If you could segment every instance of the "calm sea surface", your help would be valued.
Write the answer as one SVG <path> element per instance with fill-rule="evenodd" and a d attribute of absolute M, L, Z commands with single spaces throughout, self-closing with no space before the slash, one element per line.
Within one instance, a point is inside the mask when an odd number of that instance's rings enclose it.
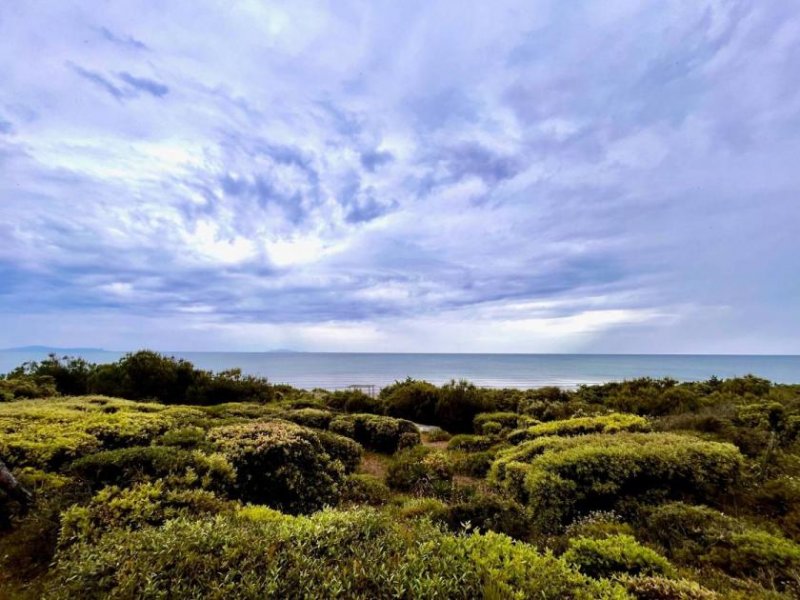
<path fill-rule="evenodd" d="M 800 383 L 800 356 L 676 355 L 459 354 L 288 353 L 248 353 L 174 352 L 169 354 L 189 360 L 201 368 L 216 371 L 238 367 L 248 374 L 266 376 L 274 383 L 287 383 L 297 387 L 339 389 L 353 384 L 383 386 L 408 376 L 440 384 L 453 379 L 465 378 L 480 386 L 525 388 L 552 385 L 566 387 L 627 379 L 643 376 L 660 377 L 668 376 L 682 381 L 703 380 L 712 376 L 729 377 L 751 373 L 780 383 Z M 28 360 L 40 360 L 47 355 L 43 352 L 0 351 L 0 374 Z M 113 362 L 124 354 L 119 352 L 88 351 L 76 353 L 93 362 Z"/>

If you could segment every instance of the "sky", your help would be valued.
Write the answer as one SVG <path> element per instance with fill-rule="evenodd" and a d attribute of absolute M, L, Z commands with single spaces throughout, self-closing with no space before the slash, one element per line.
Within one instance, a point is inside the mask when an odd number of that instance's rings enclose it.
<path fill-rule="evenodd" d="M 783 0 L 610 0 L 279 2 L 248 0 L 114 1 L 0 0 L 0 347 L 40 344 L 120 349 L 255 351 L 282 348 L 311 351 L 800 354 L 800 4 Z"/>

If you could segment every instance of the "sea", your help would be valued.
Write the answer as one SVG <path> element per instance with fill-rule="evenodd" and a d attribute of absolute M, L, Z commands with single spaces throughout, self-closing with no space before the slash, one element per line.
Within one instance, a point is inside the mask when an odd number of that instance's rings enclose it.
<path fill-rule="evenodd" d="M 350 386 L 372 386 L 377 389 L 407 377 L 425 380 L 440 385 L 454 379 L 466 379 L 479 386 L 495 388 L 531 388 L 554 385 L 571 390 L 581 385 L 617 381 L 646 376 L 657 378 L 670 377 L 680 381 L 704 380 L 714 376 L 722 378 L 752 374 L 780 383 L 800 383 L 800 356 L 738 355 L 502 354 L 328 353 L 304 352 L 198 352 L 164 352 L 164 354 L 186 359 L 203 369 L 215 371 L 240 368 L 243 373 L 267 377 L 272 383 L 285 383 L 300 388 L 344 389 Z M 0 351 L 0 373 L 8 372 L 23 362 L 45 358 L 48 350 L 20 350 Z M 80 356 L 91 362 L 104 363 L 116 361 L 126 353 L 101 350 L 54 351 L 60 355 Z"/>

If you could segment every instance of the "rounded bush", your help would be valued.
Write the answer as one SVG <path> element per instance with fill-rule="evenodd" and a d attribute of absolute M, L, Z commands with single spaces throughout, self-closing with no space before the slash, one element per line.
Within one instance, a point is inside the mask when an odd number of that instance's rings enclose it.
<path fill-rule="evenodd" d="M 563 557 L 566 562 L 575 566 L 583 573 L 594 578 L 607 578 L 619 574 L 642 575 L 671 575 L 674 571 L 668 560 L 655 551 L 640 544 L 630 535 L 620 534 L 598 539 L 582 537 L 571 539 Z"/>
<path fill-rule="evenodd" d="M 321 429 L 327 429 L 331 420 L 335 415 L 329 411 L 315 408 L 304 408 L 288 411 L 282 414 L 281 418 L 303 426 Z"/>
<path fill-rule="evenodd" d="M 362 454 L 362 446 L 350 438 L 326 431 L 315 431 L 315 433 L 327 453 L 334 459 L 339 460 L 342 464 L 346 473 L 352 473 L 357 469 L 360 463 Z"/>
<path fill-rule="evenodd" d="M 391 492 L 384 482 L 376 476 L 367 474 L 353 474 L 348 476 L 342 486 L 341 501 L 343 503 L 363 504 L 375 506 L 379 506 L 385 504 L 391 496 Z"/>
<path fill-rule="evenodd" d="M 625 576 L 618 579 L 636 600 L 721 600 L 720 596 L 714 592 L 704 588 L 695 582 L 683 579 L 672 579 L 661 576 Z"/>
<path fill-rule="evenodd" d="M 382 389 L 380 394 L 385 406 L 386 414 L 395 417 L 408 419 L 418 423 L 429 424 L 434 423 L 436 405 L 439 397 L 438 388 L 428 382 L 409 379 L 397 382 Z"/>
<path fill-rule="evenodd" d="M 69 471 L 87 481 L 92 488 L 97 489 L 109 485 L 126 486 L 132 483 L 161 478 L 170 478 L 172 482 L 182 481 L 188 484 L 195 483 L 202 487 L 220 491 L 229 490 L 235 479 L 235 473 L 231 464 L 220 454 L 206 454 L 202 452 L 164 446 L 137 446 L 133 447 L 100 452 L 83 457 L 73 462 L 70 466 Z"/>
<path fill-rule="evenodd" d="M 367 414 L 352 414 L 335 417 L 330 423 L 329 430 L 333 432 L 355 440 L 368 449 L 379 452 L 393 453 L 402 448 L 418 444 L 420 440 L 420 435 L 418 429 L 412 422 L 391 417 Z"/>
<path fill-rule="evenodd" d="M 549 437 L 537 439 L 500 452 L 490 471 L 490 480 L 505 489 L 521 502 L 529 504 L 542 530 L 553 530 L 582 514 L 595 510 L 613 509 L 629 497 L 643 503 L 672 498 L 689 498 L 701 501 L 713 501 L 735 488 L 741 477 L 743 457 L 735 447 L 729 444 L 703 441 L 692 437 L 673 434 L 653 434 L 621 433 L 614 435 L 595 434 L 577 437 Z"/>
<path fill-rule="evenodd" d="M 102 535 L 115 528 L 132 530 L 151 525 L 158 525 L 168 520 L 182 516 L 191 517 L 199 517 L 233 510 L 233 503 L 219 499 L 214 493 L 206 490 L 169 489 L 162 480 L 152 483 L 144 483 L 125 490 L 114 486 L 104 488 L 94 496 L 87 506 L 75 505 L 66 510 L 62 515 L 59 545 L 62 549 L 74 543 L 85 541 L 96 541 Z"/>
<path fill-rule="evenodd" d="M 493 437 L 484 435 L 459 434 L 452 437 L 448 443 L 448 449 L 453 450 L 457 450 L 467 452 L 480 452 L 488 450 L 498 443 L 498 439 Z"/>
<path fill-rule="evenodd" d="M 386 482 L 392 489 L 424 495 L 446 495 L 450 493 L 453 474 L 452 468 L 445 453 L 420 446 L 397 453 L 389 465 L 386 477 Z"/>
<path fill-rule="evenodd" d="M 536 424 L 523 430 L 516 431 L 509 437 L 509 441 L 515 444 L 545 436 L 567 436 L 582 435 L 592 433 L 615 433 L 623 431 L 636 432 L 650 431 L 650 423 L 645 417 L 629 414 L 613 413 L 607 415 L 584 417 L 579 417 Z"/>
<path fill-rule="evenodd" d="M 210 431 L 209 438 L 235 467 L 237 473 L 236 490 L 239 497 L 246 501 L 265 504 L 290 513 L 312 512 L 327 504 L 335 504 L 338 499 L 339 487 L 344 477 L 344 469 L 341 462 L 331 457 L 315 431 L 284 421 L 270 421 L 220 427 Z"/>

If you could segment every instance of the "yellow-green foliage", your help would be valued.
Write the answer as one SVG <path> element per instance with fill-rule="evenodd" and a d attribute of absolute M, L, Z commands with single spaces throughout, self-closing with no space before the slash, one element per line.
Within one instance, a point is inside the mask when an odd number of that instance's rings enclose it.
<path fill-rule="evenodd" d="M 382 480 L 374 475 L 366 474 L 351 474 L 346 479 L 342 486 L 341 500 L 343 503 L 365 505 L 379 506 L 387 503 L 391 495 L 390 490 Z"/>
<path fill-rule="evenodd" d="M 612 507 L 627 497 L 633 497 L 640 501 L 650 501 L 660 498 L 694 498 L 704 501 L 712 501 L 737 485 L 743 465 L 743 458 L 737 449 L 729 444 L 703 441 L 692 437 L 673 434 L 620 433 L 615 435 L 597 434 L 575 437 L 550 437 L 540 438 L 500 452 L 490 472 L 491 480 L 531 507 L 540 526 L 545 529 L 555 528 L 578 515 L 603 507 Z"/>
<path fill-rule="evenodd" d="M 163 527 L 108 533 L 95 544 L 76 544 L 61 556 L 45 598 L 55 600 L 80 597 L 253 599 L 278 598 L 316 599 L 337 597 L 359 599 L 420 598 L 470 599 L 484 597 L 522 600 L 527 598 L 588 600 L 628 598 L 619 584 L 595 581 L 570 568 L 564 561 L 498 534 L 453 536 L 426 521 L 398 522 L 369 509 L 342 511 L 324 511 L 309 517 L 289 517 L 270 512 L 251 511 L 237 516 L 220 516 L 209 519 L 168 521 Z"/>
<path fill-rule="evenodd" d="M 639 544 L 631 535 L 617 534 L 598 539 L 581 537 L 571 539 L 567 550 L 563 556 L 565 561 L 577 567 L 582 573 L 595 578 L 607 578 L 618 574 L 641 575 L 671 575 L 675 572 L 668 560 L 650 548 Z"/>
<path fill-rule="evenodd" d="M 516 444 L 526 440 L 530 440 L 546 436 L 570 436 L 594 433 L 615 433 L 623 431 L 636 432 L 650 431 L 650 424 L 647 418 L 630 414 L 612 413 L 605 415 L 573 418 L 540 423 L 523 430 L 516 431 L 509 436 L 509 441 Z"/>
<path fill-rule="evenodd" d="M 222 454 L 185 450 L 173 447 L 153 446 L 134 446 L 134 447 L 103 451 L 83 457 L 73 462 L 69 468 L 69 472 L 79 476 L 95 489 L 107 485 L 117 485 L 122 486 L 137 482 L 166 478 L 172 485 L 195 486 L 221 491 L 230 489 L 236 477 L 235 469 Z"/>
<path fill-rule="evenodd" d="M 487 434 L 494 433 L 494 424 L 500 425 L 501 429 L 513 429 L 519 426 L 520 416 L 514 412 L 489 412 L 485 413 L 479 413 L 473 420 L 474 431 L 479 434 Z M 484 430 L 488 424 L 491 431 Z"/>
<path fill-rule="evenodd" d="M 135 402 L 95 396 L 62 399 L 57 398 L 0 403 L 0 456 L 12 467 L 30 466 L 46 469 L 57 468 L 78 457 L 104 449 L 145 444 L 169 429 L 203 416 L 198 410 L 186 407 L 168 407 L 160 404 Z"/>
<path fill-rule="evenodd" d="M 302 408 L 287 411 L 281 414 L 281 418 L 298 424 L 303 426 L 323 429 L 327 429 L 331 421 L 334 417 L 334 413 L 329 411 L 315 408 Z"/>
<path fill-rule="evenodd" d="M 102 535 L 112 529 L 119 528 L 133 530 L 149 525 L 158 525 L 170 519 L 181 517 L 201 516 L 229 511 L 233 511 L 236 505 L 229 501 L 220 500 L 212 491 L 193 489 L 169 489 L 162 480 L 151 483 L 144 483 L 128 489 L 122 489 L 115 486 L 106 487 L 99 491 L 86 506 L 74 505 L 62 514 L 59 545 L 62 549 L 74 543 L 85 541 L 96 541 Z"/>
<path fill-rule="evenodd" d="M 631 595 L 638 600 L 721 600 L 720 596 L 714 592 L 704 588 L 695 582 L 682 579 L 678 580 L 660 576 L 641 576 L 620 576 L 619 580 Z"/>
<path fill-rule="evenodd" d="M 692 506 L 681 503 L 671 503 L 658 507 L 647 516 L 646 534 L 655 542 L 666 549 L 668 556 L 683 564 L 711 566 L 722 570 L 735 577 L 746 577 L 754 579 L 769 587 L 784 588 L 792 584 L 794 591 L 800 592 L 800 545 L 787 539 L 757 528 L 720 512 L 704 506 Z"/>
<path fill-rule="evenodd" d="M 245 501 L 261 503 L 293 513 L 317 510 L 326 504 L 336 504 L 345 470 L 343 464 L 330 456 L 314 430 L 285 421 L 278 420 L 220 427 L 210 431 L 209 438 L 230 461 L 237 471 L 236 493 Z"/>
<path fill-rule="evenodd" d="M 488 450 L 503 440 L 487 435 L 457 434 L 450 439 L 448 443 L 447 449 L 468 452 L 480 452 Z"/>
<path fill-rule="evenodd" d="M 386 482 L 392 489 L 424 495 L 434 495 L 445 496 L 450 493 L 453 470 L 446 454 L 423 446 L 417 446 L 400 452 L 394 456 L 389 466 L 386 477 Z"/>

